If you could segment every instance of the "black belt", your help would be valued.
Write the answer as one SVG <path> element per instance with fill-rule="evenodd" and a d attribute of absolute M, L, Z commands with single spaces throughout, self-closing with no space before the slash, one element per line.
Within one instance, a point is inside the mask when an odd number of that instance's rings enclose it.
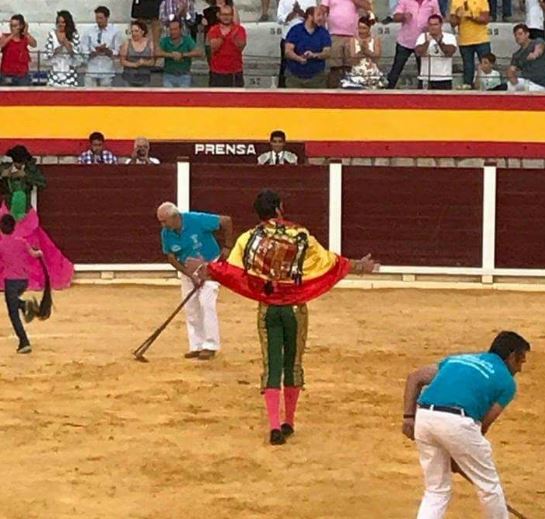
<path fill-rule="evenodd" d="M 444 406 L 429 404 L 419 404 L 419 408 L 430 410 L 434 411 L 443 412 L 454 414 L 462 416 L 466 416 L 464 409 L 455 407 Z"/>

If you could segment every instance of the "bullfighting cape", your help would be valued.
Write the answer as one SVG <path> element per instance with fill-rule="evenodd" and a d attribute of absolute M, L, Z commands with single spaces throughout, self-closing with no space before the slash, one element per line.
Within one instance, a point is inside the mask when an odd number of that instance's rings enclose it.
<path fill-rule="evenodd" d="M 212 278 L 233 291 L 245 297 L 271 305 L 292 305 L 305 303 L 325 293 L 349 273 L 350 264 L 348 259 L 324 249 L 305 227 L 283 220 L 271 219 L 246 232 L 239 237 L 228 259 L 213 262 L 208 265 L 208 271 Z"/>

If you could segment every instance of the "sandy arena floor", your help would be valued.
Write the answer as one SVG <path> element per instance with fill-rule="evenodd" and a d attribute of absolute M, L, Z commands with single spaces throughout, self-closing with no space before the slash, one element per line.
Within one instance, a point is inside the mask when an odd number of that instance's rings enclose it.
<path fill-rule="evenodd" d="M 35 351 L 31 356 L 16 356 L 14 339 L 3 308 L 0 317 L 0 475 L 0 517 L 12 519 L 111 518 L 349 519 L 414 518 L 423 486 L 415 446 L 400 434 L 403 382 L 409 370 L 453 352 L 483 349 L 500 329 L 514 329 L 530 339 L 535 350 L 519 379 L 519 396 L 489 434 L 509 501 L 532 519 L 545 518 L 545 314 L 545 294 L 393 290 L 371 291 L 337 290 L 311 305 L 311 323 L 306 365 L 307 391 L 302 395 L 296 436 L 282 448 L 267 445 L 266 419 L 258 389 L 260 358 L 256 338 L 254 304 L 223 291 L 219 308 L 224 346 L 223 354 L 210 363 L 182 359 L 187 343 L 181 317 L 150 350 L 148 365 L 132 361 L 130 353 L 179 303 L 176 288 L 130 287 L 78 287 L 56 295 L 56 312 L 50 321 L 29 325 Z M 478 499 L 469 484 L 457 478 L 449 519 L 479 518 Z"/>

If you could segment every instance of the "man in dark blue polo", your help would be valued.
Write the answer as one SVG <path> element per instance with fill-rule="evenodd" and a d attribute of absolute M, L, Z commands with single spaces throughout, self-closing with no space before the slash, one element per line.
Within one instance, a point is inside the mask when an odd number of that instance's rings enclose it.
<path fill-rule="evenodd" d="M 287 67 L 286 86 L 290 88 L 326 88 L 326 76 L 325 71 L 326 59 L 330 56 L 331 44 L 331 38 L 328 31 L 324 28 L 325 20 L 325 14 L 323 10 L 317 7 L 310 7 L 305 12 L 305 19 L 304 23 L 296 25 L 289 31 L 286 37 L 285 55 Z"/>

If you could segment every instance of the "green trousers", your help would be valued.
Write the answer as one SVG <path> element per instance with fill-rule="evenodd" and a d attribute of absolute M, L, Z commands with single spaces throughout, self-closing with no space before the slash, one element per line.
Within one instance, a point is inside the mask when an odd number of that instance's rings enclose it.
<path fill-rule="evenodd" d="M 261 389 L 272 388 L 281 388 L 282 384 L 289 387 L 302 387 L 304 383 L 304 376 L 302 360 L 307 338 L 308 326 L 308 309 L 306 305 L 288 306 L 272 306 L 260 304 L 258 308 L 258 331 L 261 345 L 263 360 L 263 373 L 261 381 Z"/>

